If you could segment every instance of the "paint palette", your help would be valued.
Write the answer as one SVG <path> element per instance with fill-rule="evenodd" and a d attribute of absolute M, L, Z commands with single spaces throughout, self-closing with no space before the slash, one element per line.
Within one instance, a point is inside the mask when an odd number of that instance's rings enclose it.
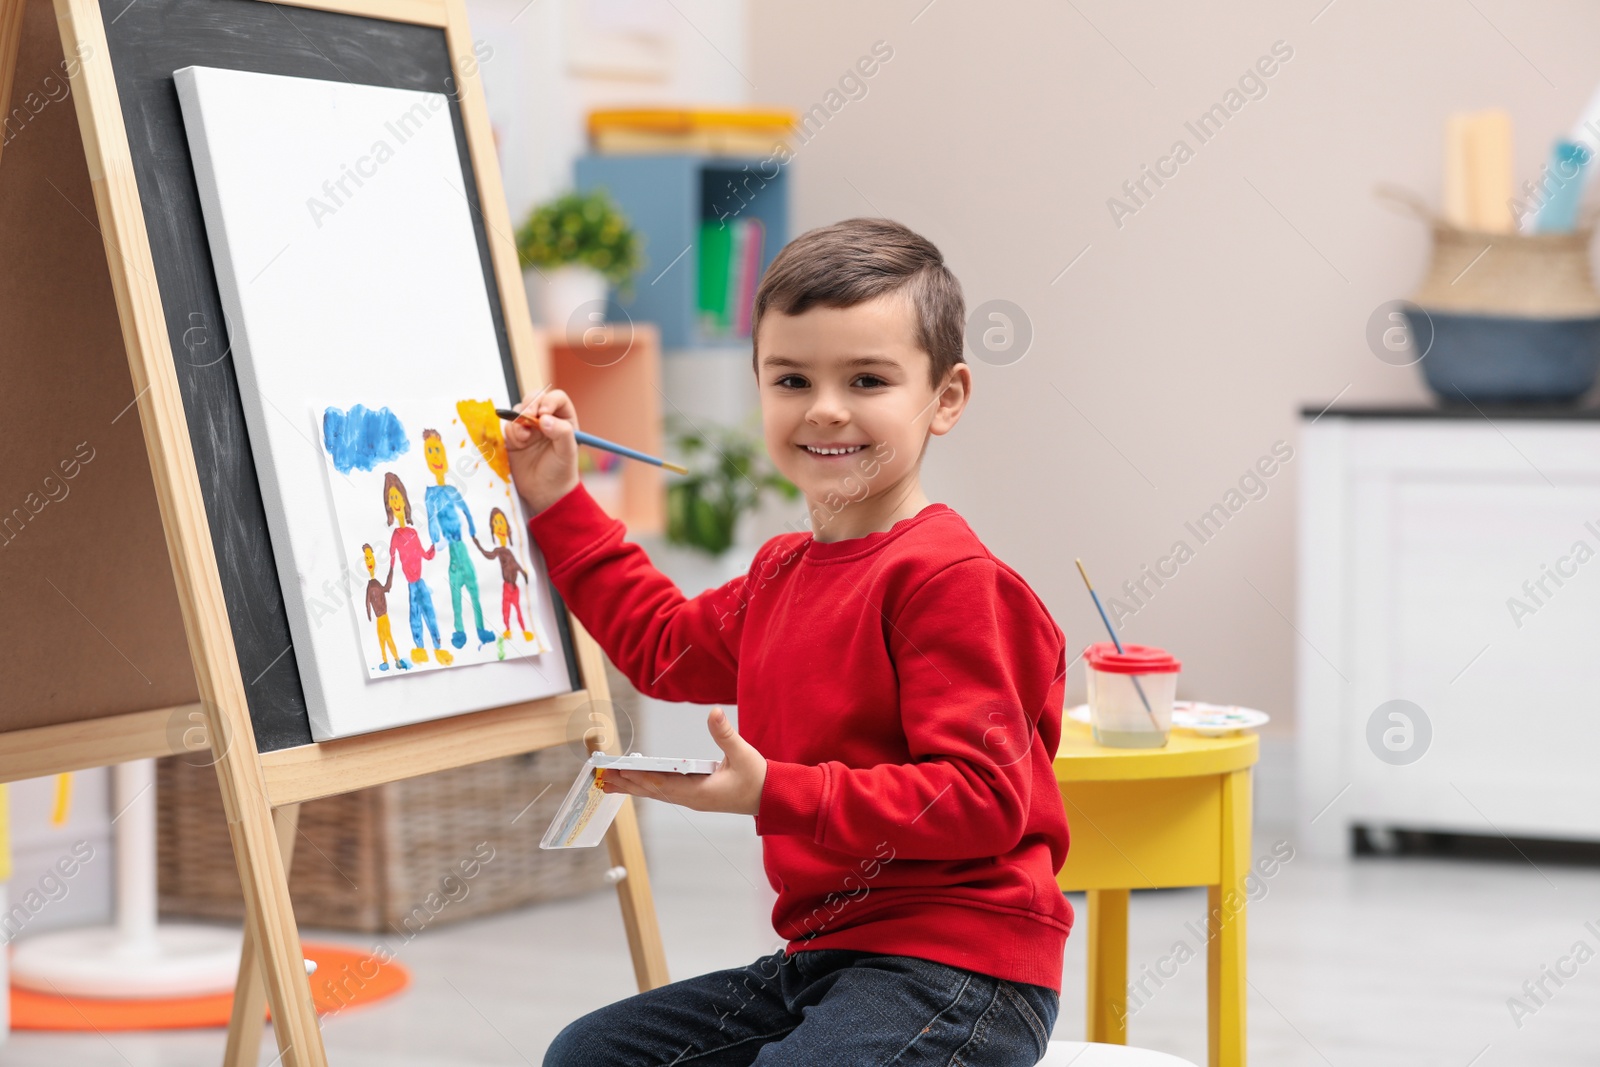
<path fill-rule="evenodd" d="M 710 774 L 717 768 L 717 761 L 691 758 L 647 757 L 637 753 L 626 755 L 591 753 L 572 784 L 540 842 L 541 849 L 592 847 L 600 843 L 628 794 L 603 792 L 596 773 L 606 768 L 700 774 Z"/>
<path fill-rule="evenodd" d="M 1172 728 L 1186 730 L 1205 736 L 1223 736 L 1246 729 L 1257 729 L 1270 721 L 1270 715 L 1254 709 L 1189 701 L 1174 701 L 1172 713 Z M 1091 722 L 1090 708 L 1086 703 L 1069 709 L 1065 714 L 1072 720 L 1088 726 Z"/>

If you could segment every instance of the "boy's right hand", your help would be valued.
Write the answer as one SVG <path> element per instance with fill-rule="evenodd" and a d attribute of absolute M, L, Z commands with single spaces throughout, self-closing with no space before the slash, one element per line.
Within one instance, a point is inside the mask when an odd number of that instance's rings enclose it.
<path fill-rule="evenodd" d="M 575 409 L 569 397 L 561 389 L 551 389 L 516 406 L 515 410 L 537 421 L 536 425 L 525 419 L 505 423 L 503 428 L 512 478 L 519 494 L 532 514 L 540 513 L 579 484 L 577 445 L 574 435 L 578 425 Z"/>

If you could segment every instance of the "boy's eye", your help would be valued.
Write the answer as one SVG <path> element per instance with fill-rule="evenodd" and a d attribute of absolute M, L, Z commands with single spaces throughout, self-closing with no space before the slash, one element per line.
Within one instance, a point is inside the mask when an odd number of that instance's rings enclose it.
<path fill-rule="evenodd" d="M 775 380 L 775 384 L 782 388 L 799 389 L 805 388 L 809 384 L 805 378 L 797 374 L 786 374 Z"/>
<path fill-rule="evenodd" d="M 853 383 L 864 388 L 878 388 L 889 384 L 886 380 L 876 375 L 870 374 L 864 374 L 858 376 Z"/>

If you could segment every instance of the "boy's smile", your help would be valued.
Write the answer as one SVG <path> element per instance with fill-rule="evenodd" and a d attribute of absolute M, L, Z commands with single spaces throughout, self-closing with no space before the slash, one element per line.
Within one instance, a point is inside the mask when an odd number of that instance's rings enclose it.
<path fill-rule="evenodd" d="M 848 308 L 814 307 L 796 315 L 769 313 L 760 324 L 758 378 L 765 442 L 776 467 L 805 494 L 818 541 L 833 541 L 888 529 L 893 523 L 916 514 L 928 503 L 920 487 L 920 462 L 929 434 L 943 434 L 955 425 L 970 393 L 970 371 L 958 363 L 937 387 L 930 381 L 930 356 L 918 345 L 914 307 L 897 291 Z"/>

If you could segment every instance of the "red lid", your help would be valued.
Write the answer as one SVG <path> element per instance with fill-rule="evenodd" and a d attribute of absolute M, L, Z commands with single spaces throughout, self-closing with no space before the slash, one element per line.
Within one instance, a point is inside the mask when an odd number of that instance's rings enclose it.
<path fill-rule="evenodd" d="M 1112 642 L 1101 642 L 1088 646 L 1083 656 L 1088 665 L 1101 672 L 1132 675 L 1178 673 L 1181 668 L 1181 663 L 1164 650 L 1156 647 L 1125 643 L 1120 654 Z"/>

